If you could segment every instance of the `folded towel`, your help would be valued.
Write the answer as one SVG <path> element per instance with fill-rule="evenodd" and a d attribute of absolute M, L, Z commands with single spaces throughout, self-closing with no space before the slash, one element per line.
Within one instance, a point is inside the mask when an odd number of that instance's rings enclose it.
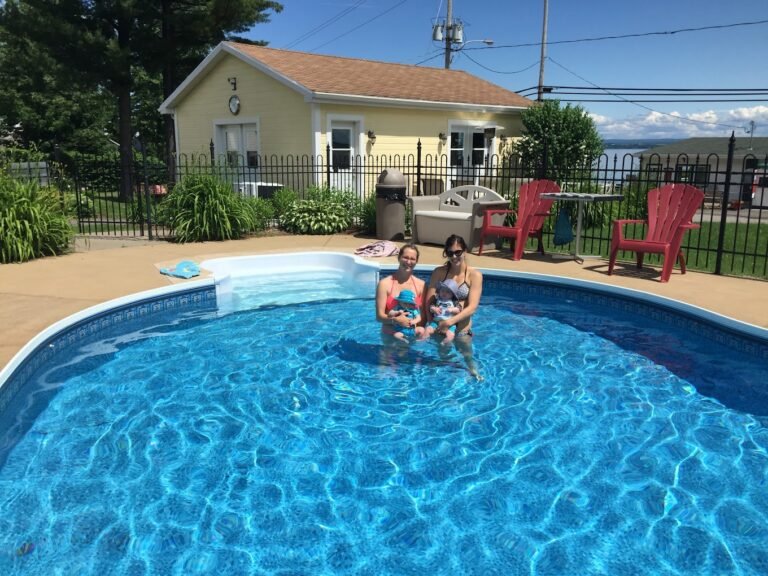
<path fill-rule="evenodd" d="M 385 240 L 380 240 L 378 241 L 366 244 L 356 249 L 354 254 L 364 257 L 385 257 L 399 254 L 399 248 L 393 242 Z"/>
<path fill-rule="evenodd" d="M 159 273 L 171 276 L 186 279 L 200 275 L 200 268 L 195 262 L 187 260 L 182 260 L 173 268 L 161 268 Z"/>

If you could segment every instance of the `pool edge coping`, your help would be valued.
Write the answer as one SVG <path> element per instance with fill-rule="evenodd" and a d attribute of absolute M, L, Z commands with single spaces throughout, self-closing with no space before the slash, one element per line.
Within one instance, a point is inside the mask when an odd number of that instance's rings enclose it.
<path fill-rule="evenodd" d="M 605 285 L 594 281 L 538 273 L 487 268 L 478 268 L 483 274 L 490 273 L 496 277 L 531 281 L 560 286 L 568 286 L 612 296 L 625 298 L 668 309 L 708 323 L 719 329 L 757 340 L 768 347 L 768 329 L 723 315 L 693 304 L 631 288 Z M 86 308 L 59 320 L 41 331 L 23 346 L 0 371 L 0 391 L 31 356 L 37 352 L 52 338 L 83 321 L 122 307 L 167 296 L 204 289 L 216 286 L 217 280 L 213 275 L 205 278 L 142 291 L 115 298 Z M 312 252 L 288 253 L 296 255 L 328 255 L 341 256 L 354 262 L 377 267 L 379 272 L 396 270 L 396 266 L 390 263 L 372 262 L 353 254 L 332 251 Z M 442 265 L 416 265 L 415 272 L 431 272 Z M 254 254 L 246 258 L 254 258 L 265 255 Z M 245 258 L 236 256 L 231 259 Z"/>

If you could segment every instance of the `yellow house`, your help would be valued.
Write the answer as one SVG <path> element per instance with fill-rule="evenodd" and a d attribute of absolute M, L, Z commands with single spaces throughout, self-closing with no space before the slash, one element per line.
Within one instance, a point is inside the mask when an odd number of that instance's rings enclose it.
<path fill-rule="evenodd" d="M 327 158 L 334 175 L 340 178 L 368 159 L 415 156 L 419 140 L 423 157 L 448 165 L 450 180 L 462 182 L 462 173 L 487 162 L 521 134 L 520 112 L 533 103 L 524 97 L 462 71 L 413 66 L 281 50 L 231 42 L 221 42 L 160 106 L 161 113 L 174 115 L 176 148 L 180 157 L 207 156 L 213 148 L 216 157 L 253 173 L 245 178 L 259 180 L 260 164 L 271 158 Z"/>

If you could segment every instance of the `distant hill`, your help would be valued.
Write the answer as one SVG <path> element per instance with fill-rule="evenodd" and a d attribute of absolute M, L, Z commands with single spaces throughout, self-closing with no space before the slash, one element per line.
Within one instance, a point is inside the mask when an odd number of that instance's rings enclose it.
<path fill-rule="evenodd" d="M 678 141 L 681 139 L 657 139 L 640 138 L 636 139 L 603 139 L 605 150 L 614 149 L 648 149 L 656 146 L 667 145 Z"/>

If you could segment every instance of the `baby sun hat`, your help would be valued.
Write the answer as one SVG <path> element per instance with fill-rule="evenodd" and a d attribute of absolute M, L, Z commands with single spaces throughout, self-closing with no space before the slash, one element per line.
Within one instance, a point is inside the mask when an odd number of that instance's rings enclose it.
<path fill-rule="evenodd" d="M 454 298 L 458 299 L 458 286 L 456 282 L 452 279 L 448 279 L 438 283 L 437 288 L 438 292 L 442 288 L 447 288 L 453 294 Z"/>
<path fill-rule="evenodd" d="M 414 305 L 416 304 L 416 297 L 414 293 L 410 290 L 402 290 L 396 298 L 397 301 Z"/>

